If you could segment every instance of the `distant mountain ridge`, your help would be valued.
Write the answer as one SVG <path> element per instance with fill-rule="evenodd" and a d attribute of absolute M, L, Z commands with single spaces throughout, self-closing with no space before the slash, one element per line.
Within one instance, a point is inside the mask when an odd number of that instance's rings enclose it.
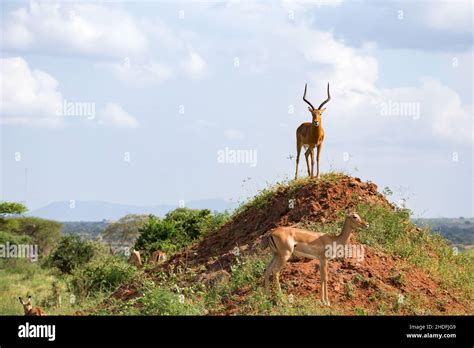
<path fill-rule="evenodd" d="M 60 201 L 51 203 L 41 208 L 29 212 L 25 215 L 60 221 L 90 221 L 117 220 L 129 214 L 151 214 L 159 216 L 163 216 L 168 212 L 177 208 L 178 205 L 165 204 L 161 205 L 143 206 L 131 205 L 98 201 L 75 201 L 74 207 L 70 207 L 70 201 Z M 208 199 L 190 201 L 185 204 L 186 207 L 196 209 L 208 209 L 221 212 L 226 210 L 231 211 L 237 207 L 236 203 L 230 202 L 220 198 Z"/>

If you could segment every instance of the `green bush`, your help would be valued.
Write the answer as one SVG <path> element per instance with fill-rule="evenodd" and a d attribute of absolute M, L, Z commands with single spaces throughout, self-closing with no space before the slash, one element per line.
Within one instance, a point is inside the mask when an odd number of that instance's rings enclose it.
<path fill-rule="evenodd" d="M 207 209 L 202 210 L 182 208 L 178 208 L 166 215 L 164 219 L 160 219 L 152 215 L 149 216 L 148 220 L 140 229 L 140 235 L 135 244 L 134 248 L 144 252 L 145 257 L 155 250 L 161 250 L 167 253 L 172 253 L 190 244 L 195 240 L 199 238 L 222 225 L 227 219 L 228 213 L 212 213 Z"/>
<path fill-rule="evenodd" d="M 73 291 L 83 299 L 91 294 L 96 294 L 102 292 L 114 291 L 118 286 L 130 280 L 133 276 L 135 272 L 135 268 L 128 264 L 125 260 L 112 256 L 108 256 L 103 258 L 94 259 L 88 263 L 81 267 L 78 267 L 73 270 L 70 281 L 70 284 Z"/>
<path fill-rule="evenodd" d="M 146 315 L 200 315 L 205 314 L 205 308 L 201 302 L 191 302 L 182 295 L 181 300 L 179 295 L 168 289 L 164 288 L 156 288 L 145 293 L 145 294 L 139 301 L 141 314 Z"/>
<path fill-rule="evenodd" d="M 49 257 L 48 264 L 58 269 L 63 273 L 69 274 L 77 267 L 85 264 L 91 260 L 94 255 L 94 243 L 90 241 L 83 241 L 77 236 L 71 236 L 62 237 L 57 247 L 53 251 Z"/>

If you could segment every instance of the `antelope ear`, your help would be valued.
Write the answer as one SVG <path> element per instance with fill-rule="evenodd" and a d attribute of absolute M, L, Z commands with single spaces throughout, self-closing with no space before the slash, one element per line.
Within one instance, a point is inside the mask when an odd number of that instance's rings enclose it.
<path fill-rule="evenodd" d="M 28 299 L 28 303 L 31 304 L 32 300 L 31 296 L 29 296 Z"/>
<path fill-rule="evenodd" d="M 308 107 L 308 109 L 311 113 L 313 111 L 311 107 Z"/>
<path fill-rule="evenodd" d="M 19 301 L 23 306 L 24 304 L 24 303 L 21 297 L 19 297 Z"/>
<path fill-rule="evenodd" d="M 326 109 L 327 108 L 322 108 L 321 110 L 320 108 L 320 113 L 323 113 Z"/>

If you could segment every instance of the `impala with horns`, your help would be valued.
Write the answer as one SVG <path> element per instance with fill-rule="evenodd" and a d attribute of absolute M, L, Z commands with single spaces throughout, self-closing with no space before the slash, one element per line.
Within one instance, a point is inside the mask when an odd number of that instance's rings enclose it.
<path fill-rule="evenodd" d="M 329 89 L 329 82 L 327 88 L 327 99 L 316 108 L 306 99 L 307 83 L 305 87 L 303 99 L 309 106 L 308 108 L 312 115 L 312 122 L 307 122 L 300 125 L 297 129 L 296 134 L 297 150 L 295 179 L 297 179 L 298 173 L 298 167 L 301 149 L 303 146 L 306 148 L 305 155 L 308 172 L 309 177 L 313 177 L 314 171 L 314 148 L 317 147 L 317 153 L 316 157 L 317 165 L 317 170 L 316 177 L 319 178 L 319 163 L 320 155 L 324 138 L 324 131 L 322 125 L 322 113 L 327 109 L 322 107 L 331 100 Z M 311 170 L 309 164 L 308 157 L 311 156 Z"/>

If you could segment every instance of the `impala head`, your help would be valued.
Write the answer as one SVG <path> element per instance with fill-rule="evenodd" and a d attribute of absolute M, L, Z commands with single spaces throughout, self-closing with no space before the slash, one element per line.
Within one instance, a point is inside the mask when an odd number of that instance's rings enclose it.
<path fill-rule="evenodd" d="M 303 100 L 309 105 L 308 110 L 311 112 L 312 116 L 312 123 L 315 127 L 319 127 L 321 124 L 321 119 L 322 113 L 327 109 L 322 107 L 326 104 L 326 103 L 330 101 L 331 97 L 330 98 L 329 88 L 329 84 L 328 82 L 327 91 L 328 96 L 327 99 L 323 102 L 322 102 L 318 108 L 315 108 L 306 98 L 307 85 L 306 83 L 304 93 Z"/>
<path fill-rule="evenodd" d="M 347 218 L 350 222 L 354 227 L 359 227 L 368 228 L 369 226 L 369 224 L 365 221 L 355 212 L 350 212 L 347 216 Z"/>
<path fill-rule="evenodd" d="M 25 312 L 25 314 L 29 312 L 32 308 L 32 304 L 31 297 L 30 295 L 27 302 L 24 302 L 20 296 L 19 299 L 19 300 L 23 307 Z"/>

